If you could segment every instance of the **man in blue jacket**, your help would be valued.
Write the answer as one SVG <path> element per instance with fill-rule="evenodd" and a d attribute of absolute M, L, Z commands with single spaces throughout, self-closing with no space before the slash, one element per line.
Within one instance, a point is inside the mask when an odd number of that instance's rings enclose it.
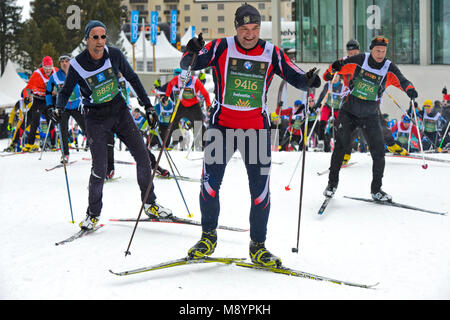
<path fill-rule="evenodd" d="M 77 83 L 80 87 L 80 91 L 83 98 L 84 112 L 86 123 L 86 132 L 92 157 L 92 166 L 89 184 L 89 192 L 87 214 L 85 219 L 80 224 L 81 229 L 94 229 L 99 220 L 102 207 L 102 192 L 107 169 L 107 142 L 111 134 L 115 134 L 126 144 L 136 163 L 137 175 L 137 180 L 141 193 L 141 200 L 145 201 L 144 206 L 145 213 L 150 217 L 166 217 L 172 214 L 171 210 L 163 207 L 156 203 L 156 197 L 153 184 L 147 197 L 147 191 L 151 177 L 151 168 L 149 155 L 141 135 L 133 120 L 119 87 L 119 71 L 134 89 L 139 99 L 145 107 L 150 126 L 154 127 L 157 122 L 157 117 L 149 98 L 141 82 L 122 53 L 119 49 L 106 45 L 107 32 L 106 27 L 101 21 L 93 20 L 86 25 L 84 38 L 85 37 L 87 48 L 71 61 L 66 80 L 57 98 L 56 107 L 53 118 L 59 121 L 62 109 L 66 105 Z"/>
<path fill-rule="evenodd" d="M 61 116 L 61 122 L 60 127 L 62 138 L 62 144 L 64 155 L 61 160 L 61 162 L 66 161 L 66 164 L 69 160 L 68 133 L 68 123 L 71 115 L 79 125 L 82 131 L 86 131 L 84 118 L 81 112 L 81 101 L 79 85 L 76 85 L 69 99 Z M 65 79 L 70 66 L 70 55 L 67 54 L 60 56 L 59 60 L 61 68 L 48 79 L 46 90 L 46 105 L 50 108 L 48 109 L 53 111 L 55 102 L 53 93 L 56 88 L 56 94 L 60 91 L 64 84 Z"/>

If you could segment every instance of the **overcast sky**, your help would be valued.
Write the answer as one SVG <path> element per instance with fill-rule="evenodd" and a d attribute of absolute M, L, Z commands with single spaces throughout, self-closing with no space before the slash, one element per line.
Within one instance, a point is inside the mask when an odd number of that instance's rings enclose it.
<path fill-rule="evenodd" d="M 23 8 L 22 11 L 22 21 L 24 21 L 30 17 L 30 0 L 16 0 L 17 5 Z"/>

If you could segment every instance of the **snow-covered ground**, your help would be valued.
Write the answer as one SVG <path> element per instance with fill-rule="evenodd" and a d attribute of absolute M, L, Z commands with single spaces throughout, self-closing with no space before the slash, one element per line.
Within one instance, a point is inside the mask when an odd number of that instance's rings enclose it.
<path fill-rule="evenodd" d="M 109 222 L 110 218 L 137 217 L 141 204 L 134 165 L 116 164 L 116 175 L 122 179 L 105 185 L 101 220 L 106 226 L 96 233 L 62 246 L 55 246 L 55 242 L 64 239 L 79 230 L 78 224 L 72 224 L 63 169 L 44 171 L 59 163 L 60 152 L 46 152 L 39 161 L 39 153 L 1 157 L 0 200 L 1 215 L 0 232 L 0 299 L 109 299 L 230 300 L 351 299 L 450 299 L 450 217 L 388 207 L 346 199 L 344 195 L 368 197 L 371 177 L 371 158 L 365 154 L 353 154 L 352 158 L 357 164 L 341 171 L 341 180 L 336 196 L 322 217 L 316 213 L 323 199 L 322 193 L 327 183 L 327 175 L 319 176 L 315 172 L 328 169 L 330 154 L 307 152 L 304 193 L 301 221 L 299 254 L 292 253 L 291 248 L 296 246 L 299 209 L 300 169 L 296 173 L 289 192 L 285 189 L 301 153 L 275 153 L 273 160 L 284 164 L 273 164 L 271 180 L 271 213 L 266 244 L 269 250 L 281 257 L 286 266 L 321 275 L 368 284 L 381 282 L 374 291 L 218 264 L 185 266 L 124 277 L 118 277 L 110 273 L 109 269 L 120 271 L 184 257 L 188 248 L 200 238 L 200 227 L 171 224 L 139 223 L 130 251 L 132 255 L 124 256 L 135 223 Z M 383 190 L 393 195 L 395 201 L 434 210 L 447 212 L 449 208 L 450 164 L 430 162 L 427 170 L 422 169 L 420 160 L 387 158 Z M 242 160 L 232 159 L 227 168 L 221 191 L 221 209 L 220 224 L 248 228 L 250 202 L 247 178 Z M 85 215 L 88 194 L 87 187 L 90 171 L 90 161 L 81 160 L 90 153 L 71 151 L 71 161 L 78 160 L 67 169 L 75 222 L 79 222 Z M 249 234 L 219 230 L 216 256 L 248 257 Z M 159 203 L 172 209 L 176 215 L 186 218 L 187 212 L 174 180 L 154 180 Z M 172 156 L 182 175 L 200 178 L 202 160 L 188 160 L 185 152 L 172 151 Z M 195 220 L 199 220 L 199 183 L 181 181 L 180 185 Z M 116 159 L 133 160 L 128 152 L 116 150 Z M 194 152 L 188 158 L 200 158 L 203 154 Z M 431 155 L 450 160 L 450 154 Z M 7 141 L 1 140 L 0 149 L 5 149 Z M 164 157 L 161 165 L 169 168 Z"/>

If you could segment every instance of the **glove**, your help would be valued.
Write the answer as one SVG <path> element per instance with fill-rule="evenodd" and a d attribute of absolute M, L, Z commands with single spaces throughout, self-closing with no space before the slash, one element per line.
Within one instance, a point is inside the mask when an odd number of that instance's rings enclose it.
<path fill-rule="evenodd" d="M 48 109 L 48 115 L 52 121 L 56 122 L 54 123 L 59 123 L 61 122 L 62 114 L 63 113 L 61 109 L 56 107 L 53 107 Z"/>
<path fill-rule="evenodd" d="M 445 86 L 442 91 L 443 96 L 444 95 L 447 95 L 447 89 Z"/>
<path fill-rule="evenodd" d="M 403 148 L 399 145 L 397 144 L 395 144 L 391 146 L 387 146 L 388 151 L 394 154 L 397 154 L 405 156 L 409 154 L 408 153 L 407 150 Z"/>
<path fill-rule="evenodd" d="M 166 95 L 162 95 L 164 96 L 161 96 L 161 103 L 165 106 L 168 102 L 168 97 Z"/>
<path fill-rule="evenodd" d="M 203 39 L 202 34 L 201 32 L 198 36 L 198 37 L 199 38 L 195 37 L 190 40 L 189 41 L 186 46 L 188 52 L 193 54 L 196 53 L 197 53 L 202 50 L 205 44 L 205 42 Z"/>
<path fill-rule="evenodd" d="M 158 117 L 152 105 L 150 104 L 148 104 L 144 106 L 145 108 L 146 115 L 149 126 L 151 129 L 155 129 L 157 127 L 158 121 Z"/>
<path fill-rule="evenodd" d="M 307 86 L 310 88 L 319 88 L 321 84 L 321 82 L 320 78 L 317 74 L 317 73 L 319 70 L 315 68 L 311 68 L 306 74 L 306 78 Z"/>
<path fill-rule="evenodd" d="M 27 105 L 31 102 L 32 102 L 32 97 L 27 96 L 27 97 L 24 98 L 24 102 L 26 106 Z"/>
<path fill-rule="evenodd" d="M 342 68 L 344 64 L 343 60 L 339 60 L 335 61 L 332 65 L 332 68 L 333 72 L 339 72 Z"/>
<path fill-rule="evenodd" d="M 13 127 L 12 129 L 11 124 L 8 123 L 7 127 L 7 131 L 13 131 Z"/>
<path fill-rule="evenodd" d="M 417 92 L 414 88 L 411 88 L 407 90 L 406 93 L 410 99 L 414 99 L 418 97 L 418 93 Z"/>

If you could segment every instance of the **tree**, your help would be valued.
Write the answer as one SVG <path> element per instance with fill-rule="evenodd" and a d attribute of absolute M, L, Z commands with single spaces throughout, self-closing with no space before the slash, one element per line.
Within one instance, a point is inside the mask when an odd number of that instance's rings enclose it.
<path fill-rule="evenodd" d="M 25 22 L 20 31 L 20 55 L 18 58 L 24 69 L 32 71 L 40 64 L 44 55 L 49 55 L 54 59 L 55 63 L 60 55 L 71 52 L 81 44 L 84 37 L 84 26 L 91 20 L 100 20 L 107 26 L 108 44 L 116 45 L 119 38 L 120 28 L 120 21 L 123 10 L 120 5 L 120 0 L 100 0 L 96 1 L 88 0 L 35 0 L 31 2 L 30 19 Z M 80 20 L 80 29 L 69 28 L 67 21 L 72 18 L 73 13 L 67 8 L 75 6 L 79 8 Z"/>
<path fill-rule="evenodd" d="M 21 26 L 20 20 L 22 8 L 16 5 L 16 0 L 1 0 L 0 3 L 0 75 L 2 74 L 9 58 L 10 57 L 14 56 L 17 46 L 17 37 L 16 35 Z"/>

